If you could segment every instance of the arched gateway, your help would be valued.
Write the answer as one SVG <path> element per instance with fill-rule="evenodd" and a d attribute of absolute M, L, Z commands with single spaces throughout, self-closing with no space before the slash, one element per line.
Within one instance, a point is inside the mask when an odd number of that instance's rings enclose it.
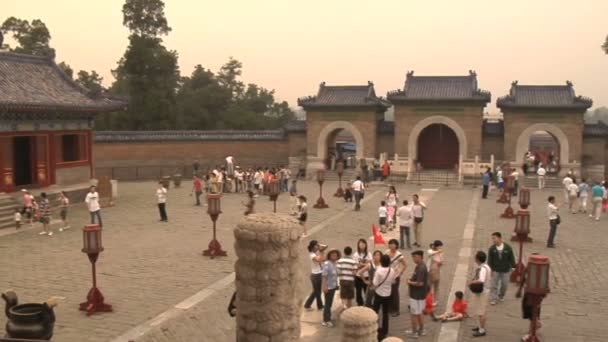
<path fill-rule="evenodd" d="M 408 148 L 408 156 L 413 160 L 419 161 L 424 168 L 452 169 L 459 163 L 459 155 L 467 155 L 467 141 L 465 132 L 457 122 L 445 116 L 431 116 L 420 121 L 416 124 L 409 135 Z"/>

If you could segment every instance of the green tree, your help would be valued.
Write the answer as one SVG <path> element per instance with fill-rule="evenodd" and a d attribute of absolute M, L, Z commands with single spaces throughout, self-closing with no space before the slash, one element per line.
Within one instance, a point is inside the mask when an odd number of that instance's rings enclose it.
<path fill-rule="evenodd" d="M 32 22 L 14 17 L 10 17 L 5 20 L 0 28 L 4 34 L 11 33 L 14 40 L 19 44 L 13 48 L 8 48 L 13 52 L 26 54 L 46 56 L 50 55 L 54 56 L 54 50 L 49 45 L 51 37 L 50 33 L 44 22 L 39 19 L 32 20 Z"/>
<path fill-rule="evenodd" d="M 59 63 L 58 66 L 64 73 L 72 79 L 73 79 L 73 74 L 74 72 L 70 65 L 69 65 L 63 61 Z"/>
<path fill-rule="evenodd" d="M 239 79 L 242 74 L 242 63 L 231 56 L 228 62 L 223 65 L 218 73 L 217 77 L 220 85 L 229 90 L 233 97 L 236 98 L 243 94 L 244 88 L 244 84 Z"/>
<path fill-rule="evenodd" d="M 127 27 L 131 32 L 133 34 L 143 37 L 155 37 L 168 34 L 171 30 L 166 19 L 164 11 L 164 2 L 161 0 L 126 0 L 122 10 L 123 12 L 123 25 Z"/>
<path fill-rule="evenodd" d="M 80 70 L 77 75 L 76 83 L 87 90 L 88 90 L 89 94 L 93 96 L 97 96 L 101 94 L 104 90 L 102 83 L 103 79 L 96 71 L 86 72 L 88 71 Z"/>

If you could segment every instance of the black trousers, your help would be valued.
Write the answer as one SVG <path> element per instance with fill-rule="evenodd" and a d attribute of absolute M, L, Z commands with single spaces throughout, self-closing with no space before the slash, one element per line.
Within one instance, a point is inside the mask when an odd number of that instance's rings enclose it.
<path fill-rule="evenodd" d="M 383 297 L 376 294 L 374 300 L 373 309 L 378 315 L 379 310 L 382 309 L 381 325 L 378 329 L 378 341 L 382 340 L 388 335 L 389 327 L 389 309 L 391 302 L 392 296 Z"/>
<path fill-rule="evenodd" d="M 361 207 L 360 205 L 361 197 L 361 193 L 360 191 L 356 191 L 354 192 L 355 202 L 355 210 L 359 211 Z"/>
<path fill-rule="evenodd" d="M 390 306 L 390 312 L 394 314 L 399 314 L 400 312 L 400 296 L 399 292 L 400 282 L 400 277 L 397 277 L 391 287 Z"/>
<path fill-rule="evenodd" d="M 316 305 L 319 310 L 323 308 L 323 303 L 321 293 L 322 295 L 322 273 L 317 274 L 311 274 L 310 276 L 312 287 L 313 288 L 312 292 L 309 296 L 304 305 L 305 308 L 310 308 L 316 299 Z"/>
<path fill-rule="evenodd" d="M 367 291 L 368 286 L 367 285 L 362 278 L 356 276 L 355 281 L 356 299 L 357 305 L 362 306 L 365 304 L 365 294 Z"/>
<path fill-rule="evenodd" d="M 195 192 L 196 200 L 196 205 L 200 205 L 201 204 L 200 199 L 200 195 L 201 197 L 202 193 L 201 191 L 197 191 Z"/>
<path fill-rule="evenodd" d="M 558 225 L 556 219 L 554 219 L 549 221 L 550 225 L 550 230 L 547 242 L 547 246 L 551 246 L 554 245 L 554 241 L 556 234 Z"/>
<path fill-rule="evenodd" d="M 489 187 L 489 185 L 483 185 L 482 198 L 487 198 Z"/>
<path fill-rule="evenodd" d="M 158 207 L 160 215 L 161 221 L 168 221 L 166 210 L 166 203 L 158 203 Z"/>

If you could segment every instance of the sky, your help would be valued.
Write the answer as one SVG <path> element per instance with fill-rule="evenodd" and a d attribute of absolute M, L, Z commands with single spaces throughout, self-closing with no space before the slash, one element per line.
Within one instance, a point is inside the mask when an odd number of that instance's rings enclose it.
<path fill-rule="evenodd" d="M 297 98 L 316 94 L 320 82 L 326 81 L 328 85 L 364 84 L 369 80 L 374 82 L 377 94 L 385 96 L 387 91 L 402 88 L 407 70 L 414 70 L 416 75 L 466 75 L 470 69 L 477 71 L 479 87 L 492 92 L 492 103 L 486 110 L 494 114 L 496 98 L 507 94 L 512 81 L 518 80 L 520 84 L 565 84 L 566 79 L 573 81 L 577 94 L 592 97 L 595 107 L 608 106 L 608 57 L 600 48 L 608 33 L 605 16 L 608 11 L 608 0 L 511 0 L 507 1 L 469 0 L 378 0 L 374 1 L 354 0 L 233 0 L 229 1 L 165 0 L 165 12 L 172 31 L 164 38 L 165 46 L 179 53 L 181 75 L 189 75 L 197 63 L 216 72 L 232 56 L 243 63 L 243 81 L 276 90 L 276 97 L 295 107 Z M 6 2 L 2 6 L 2 15 L 30 19 L 42 19 L 52 34 L 51 46 L 57 51 L 57 62 L 65 61 L 76 70 L 94 70 L 103 76 L 105 85 L 112 84 L 111 72 L 127 46 L 128 31 L 122 25 L 122 0 L 85 1 L 79 0 L 23 0 Z"/>

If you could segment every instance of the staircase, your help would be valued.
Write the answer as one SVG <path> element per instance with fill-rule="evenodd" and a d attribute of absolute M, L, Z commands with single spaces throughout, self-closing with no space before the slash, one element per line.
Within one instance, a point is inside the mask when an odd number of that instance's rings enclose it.
<path fill-rule="evenodd" d="M 415 172 L 411 174 L 408 180 L 408 184 L 431 186 L 440 186 L 444 187 L 448 186 L 457 187 L 463 186 L 459 181 L 457 172 L 450 170 L 433 170 L 429 169 L 418 172 Z"/>
<path fill-rule="evenodd" d="M 349 169 L 345 169 L 342 178 L 343 183 L 345 183 L 351 180 L 355 180 L 357 176 L 361 175 L 360 174 L 358 169 L 350 168 Z M 325 173 L 325 181 L 333 181 L 337 182 L 339 181 L 339 177 L 336 171 L 331 171 L 327 170 Z M 312 175 L 312 180 L 316 180 L 316 175 Z"/>
<path fill-rule="evenodd" d="M 531 189 L 538 189 L 538 183 L 537 176 L 527 176 L 519 178 L 519 183 L 520 188 L 523 187 Z M 561 179 L 556 176 L 545 176 L 545 188 L 552 189 L 562 189 L 563 187 Z"/>
<path fill-rule="evenodd" d="M 15 209 L 19 208 L 19 203 L 12 197 L 8 195 L 4 194 L 0 194 L 0 229 L 7 228 L 14 228 L 14 215 Z"/>

